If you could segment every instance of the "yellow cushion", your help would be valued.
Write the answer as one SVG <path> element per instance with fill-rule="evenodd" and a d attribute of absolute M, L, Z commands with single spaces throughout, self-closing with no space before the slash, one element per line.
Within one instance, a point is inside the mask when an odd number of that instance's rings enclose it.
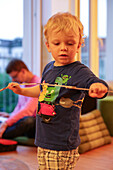
<path fill-rule="evenodd" d="M 100 111 L 96 109 L 97 110 L 94 110 L 86 114 L 80 116 L 80 128 L 79 132 L 81 140 L 81 143 L 79 147 L 79 152 L 82 153 L 83 153 L 90 150 L 101 146 L 106 144 L 111 143 L 111 137 L 102 117 Z"/>

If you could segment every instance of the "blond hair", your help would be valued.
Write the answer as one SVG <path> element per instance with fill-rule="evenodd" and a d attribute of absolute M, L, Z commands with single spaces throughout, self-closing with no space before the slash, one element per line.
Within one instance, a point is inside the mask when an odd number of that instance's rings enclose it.
<path fill-rule="evenodd" d="M 84 37 L 83 30 L 84 28 L 82 24 L 79 19 L 75 16 L 67 12 L 63 13 L 58 13 L 54 15 L 49 19 L 47 23 L 44 27 L 44 36 L 46 41 L 48 41 L 49 35 L 50 34 L 52 30 L 59 31 L 57 32 L 61 31 L 65 31 L 67 33 L 71 30 L 73 30 L 74 33 L 77 34 L 76 29 L 79 28 L 79 34 L 80 38 L 79 43 L 80 45 L 84 45 L 84 39 L 83 35 Z"/>

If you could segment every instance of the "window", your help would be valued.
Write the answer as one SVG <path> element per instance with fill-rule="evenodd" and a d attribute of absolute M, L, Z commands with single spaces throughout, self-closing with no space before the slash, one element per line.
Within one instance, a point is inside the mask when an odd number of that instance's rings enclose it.
<path fill-rule="evenodd" d="M 23 54 L 23 48 L 22 44 L 23 34 L 23 0 L 0 0 L 0 24 L 1 22 L 0 29 L 0 88 L 6 87 L 10 80 L 11 81 L 9 77 L 5 72 L 5 68 L 9 61 L 13 58 L 21 58 L 22 60 Z M 2 111 L 11 112 L 14 108 L 17 101 L 17 95 L 12 92 L 12 91 L 7 89 L 1 92 L 0 93 L 0 111 Z"/>
<path fill-rule="evenodd" d="M 113 42 L 112 44 L 113 38 L 113 19 L 112 21 L 113 15 L 113 11 L 112 9 L 113 5 L 113 1 L 111 0 L 106 0 L 106 7 L 105 5 L 106 13 L 106 18 L 105 18 L 106 20 L 104 22 L 106 21 L 106 33 L 107 31 L 106 35 L 105 40 L 106 38 L 106 44 L 105 48 L 106 46 L 105 55 L 104 66 L 105 80 L 109 81 L 113 81 L 113 44 L 112 46 Z M 104 21 L 104 18 L 103 19 Z"/>
<path fill-rule="evenodd" d="M 81 62 L 89 67 L 89 0 L 80 0 L 80 19 L 84 27 L 84 33 L 86 37 L 85 41 L 85 45 L 82 49 L 81 47 Z"/>
<path fill-rule="evenodd" d="M 50 0 L 42 0 L 42 37 L 43 37 L 43 28 L 46 23 L 51 16 L 58 12 L 66 12 L 70 11 L 71 13 L 75 10 L 73 8 L 74 6 L 74 0 L 71 1 L 67 0 L 59 0 L 61 1 L 55 0 L 50 2 Z M 48 62 L 52 60 L 52 58 L 50 54 L 47 50 L 44 43 L 43 38 L 42 38 L 42 45 L 41 43 L 42 47 L 42 71 L 44 67 Z"/>
<path fill-rule="evenodd" d="M 106 75 L 105 74 L 105 69 L 106 53 L 106 45 L 107 29 L 107 1 L 105 0 L 98 0 L 98 39 L 99 37 L 98 41 L 99 45 L 98 43 L 99 47 L 99 77 L 103 79 L 105 79 Z"/>

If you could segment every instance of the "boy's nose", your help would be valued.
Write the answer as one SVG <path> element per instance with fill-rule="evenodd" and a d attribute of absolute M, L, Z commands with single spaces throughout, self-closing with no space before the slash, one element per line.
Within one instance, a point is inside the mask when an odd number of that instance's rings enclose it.
<path fill-rule="evenodd" d="M 67 46 L 64 44 L 62 44 L 61 47 L 61 51 L 67 51 Z"/>

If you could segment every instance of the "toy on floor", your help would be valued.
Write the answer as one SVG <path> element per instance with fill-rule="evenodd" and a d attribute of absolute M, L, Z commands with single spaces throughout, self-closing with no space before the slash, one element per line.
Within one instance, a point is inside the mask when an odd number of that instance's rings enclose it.
<path fill-rule="evenodd" d="M 0 139 L 0 152 L 14 151 L 15 151 L 17 147 L 17 143 L 19 142 L 16 141 L 4 139 Z"/>

